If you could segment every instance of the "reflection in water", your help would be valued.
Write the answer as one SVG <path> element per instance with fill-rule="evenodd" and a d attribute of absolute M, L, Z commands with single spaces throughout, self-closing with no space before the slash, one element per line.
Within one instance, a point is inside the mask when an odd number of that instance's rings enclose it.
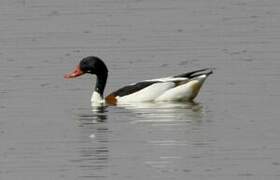
<path fill-rule="evenodd" d="M 154 103 L 137 103 L 119 106 L 122 111 L 130 118 L 128 122 L 132 133 L 129 133 L 129 138 L 124 132 L 122 138 L 128 139 L 129 142 L 133 142 L 133 147 L 131 146 L 129 150 L 125 150 L 130 157 L 140 158 L 138 163 L 144 165 L 146 171 L 161 172 L 175 172 L 178 174 L 189 170 L 189 160 L 187 163 L 186 159 L 193 157 L 197 159 L 204 156 L 208 147 L 211 146 L 211 140 L 205 130 L 203 125 L 204 113 L 203 107 L 200 103 L 192 102 L 158 102 Z M 141 156 L 140 154 L 134 152 L 141 152 Z"/>
<path fill-rule="evenodd" d="M 82 112 L 78 115 L 78 119 L 81 135 L 81 143 L 78 149 L 79 156 L 78 160 L 75 160 L 80 168 L 81 171 L 80 178 L 106 178 L 106 174 L 105 172 L 108 166 L 108 158 L 109 154 L 108 143 L 108 136 L 109 130 L 106 123 L 107 117 L 107 112 L 106 107 L 97 107 L 90 112 L 89 113 L 87 109 L 86 112 Z"/>
<path fill-rule="evenodd" d="M 81 125 L 85 125 L 89 124 L 105 122 L 107 119 L 107 113 L 106 115 L 107 111 L 106 109 L 107 107 L 105 106 L 95 106 L 97 107 L 92 107 L 92 112 L 88 113 L 84 114 L 86 113 L 79 114 L 79 120 L 81 123 Z"/>
<path fill-rule="evenodd" d="M 119 164 L 118 160 L 122 160 L 121 168 L 130 169 L 131 173 L 137 173 L 130 167 L 141 163 L 144 171 L 159 170 L 164 171 L 168 171 L 173 168 L 173 164 L 184 163 L 185 153 L 192 154 L 189 156 L 197 157 L 201 157 L 201 151 L 196 150 L 194 154 L 191 148 L 201 148 L 201 146 L 207 146 L 208 139 L 205 139 L 205 135 L 199 130 L 203 115 L 203 109 L 201 104 L 193 102 L 161 102 L 153 103 L 138 103 L 114 106 L 107 106 L 93 107 L 90 109 L 79 109 L 78 118 L 81 136 L 81 142 L 78 148 L 79 156 L 76 161 L 81 172 L 80 178 L 88 178 L 92 179 L 101 178 L 108 178 L 113 174 L 118 174 L 118 172 L 112 172 L 112 174 L 107 174 L 114 165 Z"/>
<path fill-rule="evenodd" d="M 203 115 L 202 111 L 202 107 L 199 103 L 193 102 L 158 102 L 154 103 L 150 102 L 146 102 L 144 103 L 136 103 L 127 105 L 123 105 L 121 106 L 135 114 L 137 118 L 131 123 L 135 123 L 148 122 L 153 123 L 178 123 L 182 122 L 182 123 L 201 120 L 202 115 Z"/>

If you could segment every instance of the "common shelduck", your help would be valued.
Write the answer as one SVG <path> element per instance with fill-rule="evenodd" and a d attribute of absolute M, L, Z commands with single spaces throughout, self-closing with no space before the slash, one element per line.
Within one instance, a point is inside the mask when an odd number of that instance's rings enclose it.
<path fill-rule="evenodd" d="M 65 75 L 64 78 L 68 79 L 77 77 L 82 75 L 86 73 L 93 74 L 97 75 L 96 85 L 91 98 L 91 102 L 94 104 L 107 104 L 111 105 L 124 104 L 136 102 L 146 102 L 169 101 L 192 101 L 197 95 L 202 85 L 208 76 L 213 73 L 212 69 L 207 68 L 185 73 L 179 75 L 156 79 L 146 80 L 125 86 L 113 92 L 104 98 L 103 97 L 103 93 L 105 88 L 108 75 L 108 70 L 104 62 L 99 58 L 94 56 L 90 56 L 81 60 L 79 64 L 74 71 L 70 73 Z"/>

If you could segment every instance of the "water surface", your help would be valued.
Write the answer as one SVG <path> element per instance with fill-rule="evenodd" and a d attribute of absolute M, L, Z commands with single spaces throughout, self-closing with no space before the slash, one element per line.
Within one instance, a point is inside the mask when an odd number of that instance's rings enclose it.
<path fill-rule="evenodd" d="M 0 6 L 0 179 L 118 179 L 122 180 L 127 179 L 216 179 L 278 179 L 280 175 L 279 140 L 280 134 L 279 123 L 280 45 L 280 1 L 270 0 L 265 1 L 197 0 L 176 0 L 171 2 L 167 0 L 121 0 L 83 0 L 79 1 L 69 0 L 1 0 Z M 178 74 L 200 68 L 211 67 L 215 68 L 215 72 L 204 85 L 195 103 L 139 104 L 120 107 L 113 106 L 96 109 L 90 106 L 90 98 L 95 81 L 94 77 L 86 76 L 70 81 L 63 80 L 63 75 L 73 69 L 81 58 L 90 55 L 95 55 L 103 58 L 109 68 L 109 77 L 106 94 L 124 85 L 142 80 Z"/>

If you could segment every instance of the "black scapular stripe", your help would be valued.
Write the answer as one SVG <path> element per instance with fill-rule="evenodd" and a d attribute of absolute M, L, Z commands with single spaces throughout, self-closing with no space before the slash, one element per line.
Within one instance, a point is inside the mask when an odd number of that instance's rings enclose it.
<path fill-rule="evenodd" d="M 109 95 L 109 96 L 112 95 L 116 97 L 116 96 L 120 96 L 120 97 L 128 95 L 138 91 L 147 87 L 153 84 L 159 82 L 157 81 L 142 81 L 144 82 L 139 82 L 135 84 L 129 85 L 121 88 L 114 92 Z"/>

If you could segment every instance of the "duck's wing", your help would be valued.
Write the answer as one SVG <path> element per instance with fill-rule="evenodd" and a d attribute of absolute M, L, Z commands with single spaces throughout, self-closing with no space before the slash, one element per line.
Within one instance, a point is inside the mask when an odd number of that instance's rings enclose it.
<path fill-rule="evenodd" d="M 188 77 L 178 76 L 172 76 L 168 77 L 155 79 L 152 79 L 146 80 L 132 84 L 130 84 L 119 89 L 111 93 L 109 96 L 112 95 L 116 97 L 121 97 L 126 96 L 132 94 L 136 92 L 138 92 L 152 85 L 161 85 L 162 83 L 166 83 L 171 82 L 173 85 L 173 83 L 177 84 L 179 82 L 189 80 L 189 78 Z"/>
<path fill-rule="evenodd" d="M 143 102 L 152 101 L 169 89 L 170 89 L 176 86 L 174 82 L 151 81 L 143 81 L 137 83 L 128 85 L 117 90 L 117 91 L 113 92 L 106 97 L 106 102 L 110 104 L 124 103 L 137 102 Z"/>
<path fill-rule="evenodd" d="M 144 81 L 140 82 L 133 84 L 128 85 L 121 88 L 113 92 L 109 95 L 107 96 L 111 96 L 120 97 L 132 94 L 145 88 L 152 85 L 153 84 L 160 82 L 158 81 Z"/>

